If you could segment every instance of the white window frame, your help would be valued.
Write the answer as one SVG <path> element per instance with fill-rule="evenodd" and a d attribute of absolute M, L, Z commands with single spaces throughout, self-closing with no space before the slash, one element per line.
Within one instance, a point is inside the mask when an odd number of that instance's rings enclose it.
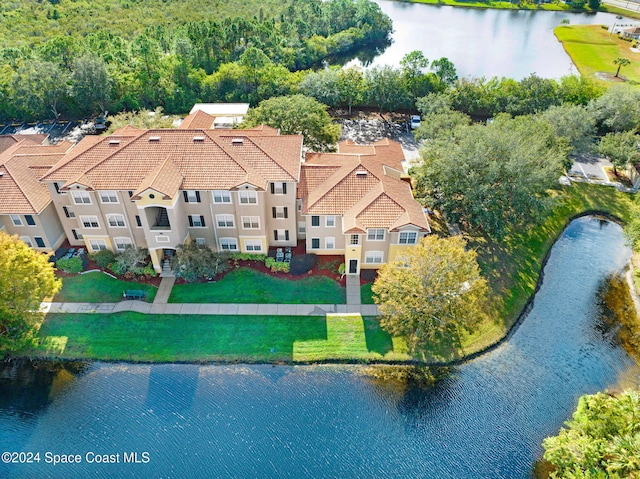
<path fill-rule="evenodd" d="M 205 246 L 206 244 L 206 242 L 205 238 L 195 238 L 196 244 L 200 246 Z"/>
<path fill-rule="evenodd" d="M 124 215 L 118 214 L 108 214 L 110 215 L 106 215 L 107 221 L 108 224 L 110 228 L 125 228 L 126 226 L 126 221 Z M 112 221 L 114 223 L 116 224 L 112 224 Z M 121 223 L 123 224 L 118 224 Z"/>
<path fill-rule="evenodd" d="M 417 241 L 418 233 L 414 231 L 403 231 L 405 232 L 400 232 L 398 238 L 398 244 L 405 245 L 413 245 L 417 243 Z M 413 237 L 412 241 L 410 241 L 412 236 Z M 403 241 L 403 234 L 405 239 Z"/>
<path fill-rule="evenodd" d="M 282 182 L 274 182 L 274 195 L 284 195 L 284 183 Z"/>
<path fill-rule="evenodd" d="M 73 203 L 79 205 L 87 204 L 91 205 L 92 203 L 90 194 L 86 191 L 82 190 L 71 190 L 71 195 L 73 199 Z"/>
<path fill-rule="evenodd" d="M 335 249 L 335 237 L 325 237 L 325 249 Z"/>
<path fill-rule="evenodd" d="M 108 249 L 107 246 L 106 241 L 103 239 L 89 239 L 88 241 L 90 249 L 95 252 Z"/>
<path fill-rule="evenodd" d="M 287 230 L 285 229 L 276 229 L 277 239 L 274 238 L 274 241 L 288 241 L 287 238 Z"/>
<path fill-rule="evenodd" d="M 88 229 L 99 229 L 100 227 L 99 221 L 97 216 L 93 215 L 81 215 L 79 218 L 81 224 L 83 228 Z M 93 225 L 95 222 L 95 226 Z M 86 225 L 89 224 L 89 226 Z"/>
<path fill-rule="evenodd" d="M 16 226 L 24 226 L 22 219 L 19 215 L 12 214 L 10 215 L 13 225 Z"/>
<path fill-rule="evenodd" d="M 238 251 L 238 242 L 236 238 L 220 238 L 220 249 L 223 251 Z M 232 248 L 229 246 L 233 245 L 234 247 Z"/>
<path fill-rule="evenodd" d="M 187 203 L 198 203 L 198 195 L 195 190 L 185 190 L 186 192 Z"/>
<path fill-rule="evenodd" d="M 99 194 L 101 203 L 106 204 L 115 204 L 119 203 L 118 197 L 117 195 L 117 191 L 113 190 L 101 190 L 103 191 L 99 191 Z"/>
<path fill-rule="evenodd" d="M 285 211 L 287 207 L 283 206 L 276 206 L 275 209 L 275 218 L 273 219 L 284 219 L 288 217 L 288 216 L 289 215 L 285 216 Z"/>
<path fill-rule="evenodd" d="M 125 250 L 127 246 L 134 246 L 130 237 L 115 237 L 114 239 L 114 243 L 116 250 L 120 251 L 124 251 Z"/>
<path fill-rule="evenodd" d="M 384 260 L 384 252 L 382 251 L 367 251 L 365 254 L 364 263 L 367 264 L 382 264 Z"/>
<path fill-rule="evenodd" d="M 234 216 L 230 214 L 219 214 L 221 215 L 216 215 L 216 224 L 218 228 L 234 228 L 235 226 Z"/>
<path fill-rule="evenodd" d="M 193 215 L 188 215 L 191 219 L 191 224 L 188 226 L 191 228 L 206 228 L 206 220 L 203 225 L 203 215 L 195 214 Z"/>
<path fill-rule="evenodd" d="M 20 239 L 28 246 L 32 248 L 33 248 L 33 244 L 30 237 L 28 236 L 21 236 Z"/>
<path fill-rule="evenodd" d="M 367 230 L 367 241 L 384 241 L 385 239 L 385 229 L 381 228 L 372 228 Z M 380 233 L 382 233 L 380 238 Z"/>
<path fill-rule="evenodd" d="M 241 218 L 242 224 L 242 228 L 245 229 L 260 229 L 260 217 L 258 216 L 242 216 Z"/>
<path fill-rule="evenodd" d="M 221 204 L 231 204 L 231 195 L 230 191 L 226 190 L 215 190 L 214 189 L 213 194 L 214 203 Z"/>
<path fill-rule="evenodd" d="M 325 217 L 325 227 L 332 228 L 336 226 L 336 217 L 333 215 L 329 215 Z"/>
<path fill-rule="evenodd" d="M 240 204 L 258 204 L 257 199 L 257 192 L 253 190 L 240 190 L 239 192 L 238 190 Z"/>
<path fill-rule="evenodd" d="M 262 241 L 260 240 L 245 240 L 245 247 L 246 251 L 258 252 L 262 252 Z"/>

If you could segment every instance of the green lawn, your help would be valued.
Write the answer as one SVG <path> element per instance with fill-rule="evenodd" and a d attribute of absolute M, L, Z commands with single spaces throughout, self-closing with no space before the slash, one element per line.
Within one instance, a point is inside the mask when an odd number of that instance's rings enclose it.
<path fill-rule="evenodd" d="M 144 290 L 146 293 L 145 301 L 152 302 L 157 292 L 157 286 L 125 281 L 115 279 L 101 272 L 89 272 L 89 273 L 63 278 L 63 286 L 61 290 L 52 300 L 56 302 L 118 302 L 122 300 L 123 291 L 130 289 Z"/>
<path fill-rule="evenodd" d="M 564 2 L 537 4 L 533 2 L 529 3 L 523 3 L 504 1 L 462 0 L 411 0 L 412 3 L 420 3 L 438 5 L 445 5 L 459 7 L 502 9 L 507 9 L 512 10 L 517 9 L 538 10 L 561 11 L 572 11 L 571 7 Z M 590 12 L 588 8 L 584 10 L 576 10 L 582 12 Z"/>
<path fill-rule="evenodd" d="M 301 280 L 293 280 L 273 277 L 263 273 L 247 268 L 241 268 L 230 272 L 219 282 L 174 285 L 169 299 L 169 303 L 257 303 L 264 304 L 268 303 L 289 304 L 344 304 L 346 300 L 346 291 L 340 284 L 329 278 L 321 276 L 308 277 Z"/>
<path fill-rule="evenodd" d="M 248 316 L 165 315 L 148 315 L 132 312 L 110 314 L 48 314 L 39 332 L 39 347 L 21 353 L 26 356 L 77 359 L 144 361 L 162 362 L 183 361 L 302 362 L 328 360 L 360 361 L 377 360 L 409 360 L 402 343 L 381 330 L 376 318 L 363 318 L 358 315 L 331 315 L 326 317 Z"/>
<path fill-rule="evenodd" d="M 631 81 L 640 82 L 640 54 L 631 52 L 630 48 L 632 43 L 621 40 L 617 35 L 612 35 L 599 25 L 574 25 L 570 26 L 560 26 L 554 29 L 554 33 L 563 46 L 582 75 L 595 78 L 595 72 L 607 72 L 615 75 L 617 67 L 613 62 L 616 58 L 621 57 L 629 59 L 631 64 L 621 69 L 620 74 Z M 608 84 L 613 82 L 602 82 Z"/>
<path fill-rule="evenodd" d="M 373 302 L 372 292 L 371 288 L 373 283 L 368 283 L 361 286 L 361 303 L 364 304 L 375 304 L 374 300 Z"/>

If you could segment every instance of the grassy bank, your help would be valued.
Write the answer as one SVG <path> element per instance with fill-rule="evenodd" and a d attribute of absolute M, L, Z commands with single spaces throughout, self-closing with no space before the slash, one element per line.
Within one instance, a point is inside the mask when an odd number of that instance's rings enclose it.
<path fill-rule="evenodd" d="M 508 1 L 493 1 L 471 0 L 467 1 L 461 0 L 411 0 L 411 3 L 420 3 L 438 5 L 445 5 L 458 7 L 475 8 L 507 9 L 510 10 L 536 10 L 559 11 L 567 11 L 592 12 L 588 8 L 577 10 L 573 9 L 568 5 L 562 2 L 538 4 L 534 3 L 512 3 Z"/>
<path fill-rule="evenodd" d="M 268 303 L 289 304 L 344 304 L 346 300 L 346 291 L 340 284 L 329 278 L 322 276 L 309 277 L 299 280 L 276 278 L 248 268 L 241 268 L 230 272 L 219 281 L 210 283 L 186 284 L 174 285 L 169 299 L 169 303 L 239 303 L 250 304 L 255 303 L 264 304 Z"/>
<path fill-rule="evenodd" d="M 156 286 L 134 282 L 121 281 L 113 278 L 101 272 L 91 272 L 83 274 L 63 278 L 63 286 L 61 290 L 52 300 L 56 302 L 117 302 L 121 301 L 125 290 L 142 290 L 146 292 L 145 301 L 152 302 L 157 292 Z"/>
<path fill-rule="evenodd" d="M 640 53 L 635 53 L 630 50 L 632 43 L 620 39 L 617 35 L 613 35 L 599 25 L 575 25 L 571 26 L 560 26 L 554 29 L 554 33 L 582 75 L 598 80 L 595 73 L 600 72 L 615 74 L 617 67 L 613 62 L 618 57 L 626 58 L 631 61 L 631 64 L 621 69 L 619 74 L 634 82 L 640 82 Z M 610 85 L 615 83 L 599 80 L 603 83 Z"/>
<path fill-rule="evenodd" d="M 21 352 L 18 356 L 124 361 L 185 362 L 213 361 L 272 362 L 308 362 L 330 360 L 353 362 L 377 360 L 409 360 L 401 341 L 393 339 L 379 327 L 377 319 L 351 315 L 319 317 L 167 315 L 160 316 L 126 312 L 113 314 L 48 314 L 39 334 L 40 344 L 36 348 Z"/>

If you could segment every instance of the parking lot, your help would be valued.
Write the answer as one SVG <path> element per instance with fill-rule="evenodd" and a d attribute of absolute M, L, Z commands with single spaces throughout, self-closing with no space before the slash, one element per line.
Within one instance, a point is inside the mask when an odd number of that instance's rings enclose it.
<path fill-rule="evenodd" d="M 609 181 L 604 169 L 606 166 L 612 166 L 608 160 L 599 157 L 588 155 L 577 157 L 569 173 L 569 176 L 576 177 L 580 177 L 591 180 L 596 180 Z"/>
<path fill-rule="evenodd" d="M 50 121 L 34 122 L 29 123 L 25 122 L 11 123 L 0 123 L 0 134 L 45 134 L 49 135 L 49 140 L 53 143 L 63 140 L 75 130 L 88 122 L 79 121 L 51 120 Z"/>

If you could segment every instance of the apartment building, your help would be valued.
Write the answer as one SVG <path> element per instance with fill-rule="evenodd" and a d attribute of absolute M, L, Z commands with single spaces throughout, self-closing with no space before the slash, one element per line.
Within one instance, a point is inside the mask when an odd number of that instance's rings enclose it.
<path fill-rule="evenodd" d="M 47 136 L 41 135 L 1 135 L 0 143 L 0 229 L 11 235 L 17 235 L 27 244 L 37 250 L 44 252 L 52 252 L 65 241 L 65 234 L 47 187 L 39 181 L 39 177 L 61 159 L 73 148 L 73 143 L 63 142 L 53 146 L 42 145 Z"/>
<path fill-rule="evenodd" d="M 203 124 L 202 112 L 197 112 L 179 129 L 142 130 L 127 126 L 106 137 L 87 136 L 60 161 L 42 176 L 41 181 L 47 187 L 67 237 L 72 245 L 86 246 L 90 252 L 108 248 L 118 252 L 130 245 L 149 248 L 155 270 L 160 271 L 165 258 L 172 256 L 177 246 L 193 240 L 221 251 L 266 253 L 270 246 L 293 246 L 297 245 L 296 214 L 296 186 L 299 181 L 302 155 L 302 135 L 280 135 L 274 128 L 264 127 L 248 130 L 216 130 L 191 127 L 198 123 Z"/>

